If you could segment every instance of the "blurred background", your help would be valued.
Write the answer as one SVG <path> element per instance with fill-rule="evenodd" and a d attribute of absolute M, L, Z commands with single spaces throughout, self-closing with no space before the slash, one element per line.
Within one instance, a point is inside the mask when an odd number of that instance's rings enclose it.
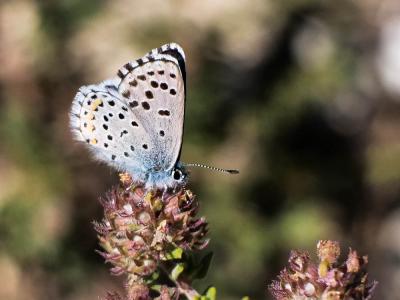
<path fill-rule="evenodd" d="M 307 249 L 314 256 L 317 239 L 335 239 L 341 242 L 345 253 L 349 246 L 370 257 L 370 278 L 380 281 L 375 299 L 400 299 L 400 4 L 398 0 L 276 1 L 269 0 L 237 1 L 196 0 L 192 1 L 67 0 L 55 1 L 14 0 L 0 2 L 0 278 L 0 299 L 97 299 L 108 290 L 120 290 L 121 279 L 109 276 L 108 267 L 94 250 L 99 248 L 91 221 L 101 219 L 102 211 L 97 198 L 119 181 L 114 171 L 93 161 L 84 147 L 73 142 L 68 126 L 68 114 L 72 100 L 78 88 L 114 76 L 120 66 L 167 42 L 175 41 L 184 48 L 187 57 L 188 85 L 183 161 L 205 163 L 220 167 L 241 169 L 240 175 L 234 177 L 195 168 L 189 186 L 201 201 L 201 213 L 209 219 L 211 243 L 206 252 L 214 250 L 214 260 L 207 279 L 197 284 L 200 291 L 210 284 L 217 286 L 220 299 L 237 299 L 245 295 L 258 299 L 269 299 L 265 288 L 286 263 L 290 249 Z"/>

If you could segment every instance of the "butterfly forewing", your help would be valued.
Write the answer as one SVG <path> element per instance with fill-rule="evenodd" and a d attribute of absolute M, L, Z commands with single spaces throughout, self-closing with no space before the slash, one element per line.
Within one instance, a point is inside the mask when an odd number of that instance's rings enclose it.
<path fill-rule="evenodd" d="M 153 61 L 148 61 L 130 71 L 123 79 L 119 87 L 119 92 L 144 128 L 150 141 L 147 145 L 147 153 L 141 157 L 146 169 L 153 171 L 169 170 L 175 165 L 178 158 L 181 146 L 183 130 L 184 106 L 184 82 L 179 68 L 175 60 L 171 57 L 165 55 L 161 55 Z"/>

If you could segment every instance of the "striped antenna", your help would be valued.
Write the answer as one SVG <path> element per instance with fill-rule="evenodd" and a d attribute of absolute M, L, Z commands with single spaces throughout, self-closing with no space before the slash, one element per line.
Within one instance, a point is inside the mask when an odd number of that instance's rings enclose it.
<path fill-rule="evenodd" d="M 209 166 L 201 164 L 195 163 L 191 163 L 187 164 L 182 164 L 186 167 L 198 167 L 205 168 L 210 170 L 222 172 L 232 174 L 238 174 L 239 172 L 238 170 L 232 169 L 225 169 Z"/>

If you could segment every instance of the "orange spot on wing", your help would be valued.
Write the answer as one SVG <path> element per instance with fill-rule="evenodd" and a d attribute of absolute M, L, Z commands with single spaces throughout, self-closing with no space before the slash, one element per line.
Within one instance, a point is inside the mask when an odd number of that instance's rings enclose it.
<path fill-rule="evenodd" d="M 102 99 L 97 98 L 97 99 L 94 100 L 91 105 L 90 108 L 92 111 L 96 109 L 99 105 L 103 103 Z"/>
<path fill-rule="evenodd" d="M 88 129 L 88 131 L 93 132 L 95 130 L 95 126 L 93 124 L 89 124 Z"/>

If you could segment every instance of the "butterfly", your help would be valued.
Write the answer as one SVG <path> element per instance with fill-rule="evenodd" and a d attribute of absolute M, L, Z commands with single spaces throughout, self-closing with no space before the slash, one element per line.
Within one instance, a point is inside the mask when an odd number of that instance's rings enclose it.
<path fill-rule="evenodd" d="M 196 164 L 183 164 L 180 160 L 183 134 L 186 90 L 186 76 L 185 55 L 183 50 L 177 43 L 170 43 L 152 50 L 141 58 L 127 63 L 119 69 L 116 76 L 99 84 L 84 86 L 79 89 L 73 101 L 70 116 L 70 126 L 76 140 L 85 143 L 95 158 L 121 171 L 128 172 L 136 182 L 140 182 L 151 188 L 173 188 L 185 185 L 188 177 L 187 166 L 199 166 L 230 173 L 237 173 L 237 170 L 227 170 Z"/>

